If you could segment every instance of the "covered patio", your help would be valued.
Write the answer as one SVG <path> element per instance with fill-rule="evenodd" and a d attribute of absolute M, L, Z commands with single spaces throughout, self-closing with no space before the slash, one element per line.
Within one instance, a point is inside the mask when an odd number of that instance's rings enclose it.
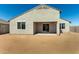
<path fill-rule="evenodd" d="M 58 23 L 56 22 L 34 22 L 33 25 L 33 30 L 34 34 L 57 34 L 59 31 L 59 25 L 57 28 Z"/>

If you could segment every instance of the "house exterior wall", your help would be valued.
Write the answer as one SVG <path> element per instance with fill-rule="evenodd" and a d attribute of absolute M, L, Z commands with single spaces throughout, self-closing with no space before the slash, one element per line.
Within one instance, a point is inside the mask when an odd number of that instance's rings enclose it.
<path fill-rule="evenodd" d="M 51 9 L 51 8 L 47 9 L 42 9 L 44 10 L 34 9 L 34 10 L 29 12 L 26 14 L 24 15 L 28 18 L 30 18 L 28 19 L 34 22 L 49 22 L 54 21 L 59 19 L 60 17 L 59 18 L 60 14 L 59 11 Z"/>
<path fill-rule="evenodd" d="M 33 33 L 36 34 L 37 32 L 37 23 L 33 23 Z"/>
<path fill-rule="evenodd" d="M 4 24 L 0 23 L 0 34 L 7 33 L 9 32 L 9 24 Z"/>
<path fill-rule="evenodd" d="M 65 27 L 67 28 L 63 29 L 62 28 L 63 32 L 68 32 L 69 30 L 69 22 L 65 21 L 61 19 L 60 18 L 60 11 L 57 10 L 49 7 L 47 5 L 47 9 L 40 9 L 39 7 L 45 6 L 46 5 L 43 5 L 39 6 L 34 9 L 28 11 L 21 15 L 17 17 L 16 17 L 10 21 L 10 34 L 33 34 L 37 32 L 42 32 L 42 24 L 45 23 L 47 23 L 47 21 L 50 25 L 50 32 L 56 31 L 55 30 L 57 31 L 57 34 L 60 34 L 60 31 L 59 26 L 60 28 L 59 24 L 62 23 L 66 23 L 66 26 Z M 23 29 L 17 29 L 17 22 L 25 22 L 26 24 L 26 29 L 22 30 Z M 57 22 L 56 25 L 49 22 Z M 34 24 L 34 22 L 40 22 L 38 24 Z M 56 29 L 52 29 L 55 28 L 56 27 Z M 43 23 L 41 23 L 42 21 Z M 38 25 L 38 26 L 37 27 L 37 25 Z M 54 25 L 54 26 L 53 27 L 53 25 Z M 37 28 L 37 29 L 36 30 L 36 28 Z M 40 30 L 39 31 L 39 29 L 40 29 Z M 52 30 L 53 30 L 54 31 L 52 31 Z"/>
<path fill-rule="evenodd" d="M 69 22 L 62 19 L 61 19 L 60 23 L 65 23 L 65 29 L 62 29 L 63 34 L 65 32 L 69 32 L 70 30 L 70 23 Z"/>
<path fill-rule="evenodd" d="M 21 15 L 18 17 L 17 17 L 10 21 L 10 34 L 34 34 L 35 32 L 34 27 L 32 26 L 34 26 L 33 22 L 47 22 L 58 21 L 60 17 L 60 12 L 57 10 L 51 8 L 45 9 L 40 9 L 36 8 L 32 10 L 27 12 L 26 13 Z M 17 22 L 26 22 L 26 29 L 25 30 L 17 29 Z M 51 29 L 52 29 L 52 28 L 51 27 Z"/>
<path fill-rule="evenodd" d="M 10 22 L 10 34 L 33 34 L 33 22 L 29 21 L 28 22 L 25 18 L 25 20 L 21 19 L 17 19 L 16 21 L 14 20 Z M 17 28 L 17 22 L 26 22 L 25 26 L 26 25 L 26 27 L 25 27 L 26 29 L 17 29 Z"/>
<path fill-rule="evenodd" d="M 49 32 L 53 33 L 57 33 L 57 29 L 56 31 L 57 27 L 56 29 L 57 25 L 57 22 L 51 22 L 49 25 Z"/>
<path fill-rule="evenodd" d="M 60 35 L 60 25 L 59 24 L 60 22 L 58 20 L 56 28 L 57 34 L 58 35 Z"/>

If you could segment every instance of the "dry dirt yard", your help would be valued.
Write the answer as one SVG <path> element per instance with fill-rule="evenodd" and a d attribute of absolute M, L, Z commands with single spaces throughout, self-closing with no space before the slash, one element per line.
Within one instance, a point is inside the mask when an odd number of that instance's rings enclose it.
<path fill-rule="evenodd" d="M 66 33 L 59 35 L 61 36 L 53 35 L 16 35 L 6 34 L 0 35 L 0 53 L 7 53 L 5 54 L 9 53 L 7 54 L 12 53 L 10 54 L 15 53 L 13 54 L 18 53 L 22 54 L 21 53 L 27 54 L 25 53 L 37 54 L 35 53 L 39 54 L 43 53 L 44 55 L 44 53 L 46 54 L 61 53 L 74 53 L 72 54 L 77 53 L 79 53 L 79 33 L 75 33 L 69 32 L 71 33 Z"/>

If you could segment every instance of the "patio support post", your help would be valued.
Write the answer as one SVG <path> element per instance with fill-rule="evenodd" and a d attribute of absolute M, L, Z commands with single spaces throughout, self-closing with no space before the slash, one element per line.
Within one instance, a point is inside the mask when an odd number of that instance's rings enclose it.
<path fill-rule="evenodd" d="M 57 24 L 57 35 L 60 35 L 60 26 L 58 21 Z"/>

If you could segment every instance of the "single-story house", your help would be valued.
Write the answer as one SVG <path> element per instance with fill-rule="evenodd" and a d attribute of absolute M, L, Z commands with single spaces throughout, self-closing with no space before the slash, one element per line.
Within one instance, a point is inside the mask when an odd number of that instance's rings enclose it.
<path fill-rule="evenodd" d="M 60 10 L 53 7 L 46 5 L 42 4 L 37 6 L 36 7 L 31 9 L 32 10 L 29 10 L 18 16 L 17 16 L 11 20 L 10 21 L 10 34 L 29 34 L 44 33 L 55 33 L 59 35 L 60 33 L 69 32 L 70 30 L 69 26 L 70 28 L 70 21 L 66 20 L 60 18 L 60 15 L 61 11 Z"/>
<path fill-rule="evenodd" d="M 9 32 L 9 22 L 4 20 L 0 19 L 0 34 L 4 34 Z"/>

